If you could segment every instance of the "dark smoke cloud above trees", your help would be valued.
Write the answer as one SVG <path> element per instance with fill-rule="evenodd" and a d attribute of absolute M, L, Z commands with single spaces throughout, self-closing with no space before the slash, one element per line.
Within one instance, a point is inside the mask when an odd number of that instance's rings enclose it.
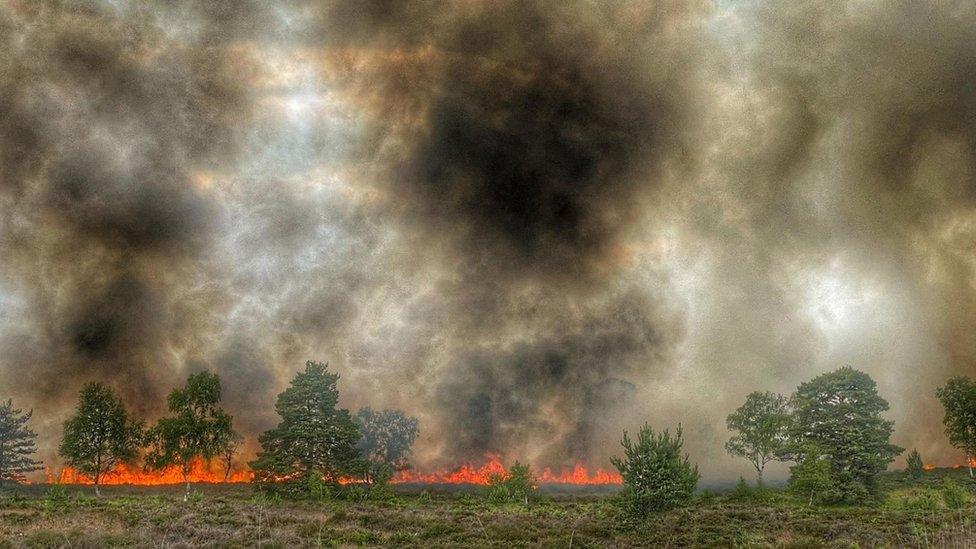
<path fill-rule="evenodd" d="M 189 373 L 209 368 L 221 374 L 225 404 L 249 437 L 275 424 L 269 403 L 307 359 L 328 360 L 338 372 L 345 407 L 401 408 L 421 420 L 414 463 L 446 466 L 494 451 L 554 468 L 582 459 L 604 466 L 620 429 L 682 422 L 689 450 L 700 456 L 705 477 L 738 469 L 722 451 L 725 416 L 753 389 L 786 392 L 803 380 L 848 363 L 871 374 L 892 406 L 896 443 L 951 460 L 935 415 L 912 411 L 935 406 L 934 389 L 952 373 L 967 373 L 976 352 L 973 280 L 976 14 L 966 3 L 615 1 L 364 1 L 208 2 L 187 0 L 158 6 L 134 2 L 8 2 L 0 10 L 0 384 L 36 413 L 41 452 L 52 443 L 73 395 L 88 380 L 112 384 L 141 417 L 156 419 L 164 396 Z"/>

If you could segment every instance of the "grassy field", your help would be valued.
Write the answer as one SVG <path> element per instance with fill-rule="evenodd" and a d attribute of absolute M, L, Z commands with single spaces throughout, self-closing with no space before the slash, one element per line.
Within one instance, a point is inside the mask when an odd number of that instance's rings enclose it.
<path fill-rule="evenodd" d="M 720 547 L 965 547 L 976 546 L 976 506 L 971 500 L 961 509 L 949 510 L 941 497 L 942 477 L 949 475 L 964 483 L 964 470 L 936 470 L 913 482 L 896 473 L 884 477 L 889 496 L 882 505 L 859 507 L 810 507 L 776 489 L 761 495 L 703 494 L 689 507 L 656 516 L 638 525 L 628 525 L 613 504 L 612 495 L 604 493 L 571 493 L 550 489 L 529 505 L 498 505 L 487 502 L 477 490 L 424 490 L 399 487 L 397 497 L 387 502 L 288 502 L 261 497 L 249 486 L 198 486 L 191 501 L 183 504 L 179 487 L 107 487 L 102 498 L 91 497 L 89 488 L 75 487 L 49 492 L 46 486 L 19 487 L 0 496 L 0 546 L 18 547 L 193 546 L 283 547 L 328 546 L 475 547 L 615 547 L 626 546 L 671 547 L 707 546 Z"/>

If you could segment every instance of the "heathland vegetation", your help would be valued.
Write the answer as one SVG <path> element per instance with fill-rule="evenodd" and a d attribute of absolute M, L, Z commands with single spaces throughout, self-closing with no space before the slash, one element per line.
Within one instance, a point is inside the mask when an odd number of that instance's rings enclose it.
<path fill-rule="evenodd" d="M 612 460 L 623 481 L 620 490 L 560 492 L 551 486 L 542 488 L 531 466 L 517 462 L 491 476 L 480 490 L 388 484 L 394 472 L 407 468 L 419 428 L 418 421 L 397 410 L 362 409 L 354 414 L 339 406 L 338 376 L 322 363 L 308 362 L 276 400 L 279 424 L 259 436 L 260 451 L 250 465 L 255 481 L 252 485 L 191 487 L 188 476 L 192 462 L 217 461 L 229 472 L 243 437 L 233 429 L 233 418 L 221 408 L 219 377 L 207 372 L 194 374 L 167 398 L 168 414 L 149 427 L 133 419 L 111 389 L 95 382 L 84 387 L 73 415 L 65 423 L 60 456 L 94 482 L 94 499 L 75 487 L 23 485 L 27 474 L 37 469 L 35 433 L 26 427 L 32 413 L 14 409 L 10 401 L 0 408 L 0 478 L 20 485 L 0 498 L 0 539 L 34 541 L 41 545 L 255 544 L 480 545 L 496 544 L 587 545 L 692 545 L 851 546 L 949 545 L 976 542 L 975 483 L 965 470 L 932 470 L 915 449 L 907 456 L 905 472 L 885 471 L 904 449 L 890 443 L 894 423 L 882 417 L 888 406 L 871 377 L 848 366 L 801 383 L 791 396 L 759 391 L 747 395 L 743 404 L 727 416 L 727 453 L 747 460 L 756 472 L 755 484 L 742 479 L 729 491 L 700 490 L 698 467 L 684 451 L 683 430 L 640 428 L 634 439 L 624 431 L 620 450 Z M 966 378 L 952 378 L 937 394 L 945 409 L 944 425 L 949 441 L 965 453 L 968 463 L 976 450 L 976 385 Z M 111 488 L 106 499 L 98 479 L 118 464 L 140 459 L 145 469 L 177 468 L 183 475 L 182 501 L 171 498 L 171 488 Z M 792 464 L 786 485 L 767 485 L 763 471 L 773 460 Z"/>

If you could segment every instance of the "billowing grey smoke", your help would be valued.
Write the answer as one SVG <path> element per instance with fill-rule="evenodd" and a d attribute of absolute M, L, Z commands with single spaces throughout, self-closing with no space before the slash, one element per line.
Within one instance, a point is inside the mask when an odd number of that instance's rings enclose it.
<path fill-rule="evenodd" d="M 400 407 L 422 419 L 416 458 L 421 465 L 451 465 L 493 452 L 555 468 L 580 460 L 604 466 L 623 428 L 681 423 L 706 476 L 747 473 L 722 454 L 725 415 L 754 388 L 790 392 L 801 380 L 848 363 L 871 373 L 892 405 L 898 443 L 945 462 L 954 458 L 941 435 L 933 391 L 950 373 L 970 373 L 976 356 L 974 276 L 976 141 L 976 9 L 966 3 L 849 2 L 547 1 L 366 1 L 208 2 L 187 0 L 156 7 L 134 2 L 8 2 L 0 12 L 0 388 L 36 412 L 43 447 L 54 449 L 61 419 L 81 384 L 94 378 L 111 382 L 148 419 L 158 412 L 163 396 L 190 371 L 212 368 L 223 377 L 226 404 L 249 436 L 273 424 L 272 399 L 306 359 L 329 361 L 340 374 L 345 406 Z"/>

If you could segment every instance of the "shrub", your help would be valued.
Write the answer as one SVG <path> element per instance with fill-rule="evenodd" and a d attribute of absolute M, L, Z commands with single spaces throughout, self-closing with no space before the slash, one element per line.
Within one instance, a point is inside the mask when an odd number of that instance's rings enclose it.
<path fill-rule="evenodd" d="M 730 494 L 730 499 L 737 501 L 751 501 L 753 498 L 753 490 L 741 475 L 739 481 Z"/>
<path fill-rule="evenodd" d="M 922 459 L 916 448 L 915 450 L 914 448 L 907 458 L 906 467 L 906 471 L 909 476 L 914 479 L 917 479 L 921 477 L 923 472 L 923 464 Z"/>
<path fill-rule="evenodd" d="M 937 495 L 931 491 L 925 490 L 912 497 L 908 498 L 902 502 L 901 508 L 909 510 L 928 511 L 938 510 L 940 507 Z"/>
<path fill-rule="evenodd" d="M 489 500 L 497 503 L 512 502 L 519 502 L 527 504 L 536 489 L 534 477 L 530 466 L 515 462 L 504 475 L 496 474 L 490 476 L 486 490 L 486 494 Z"/>
<path fill-rule="evenodd" d="M 264 494 L 273 498 L 281 498 L 293 500 L 306 500 L 321 501 L 331 499 L 337 487 L 326 481 L 321 474 L 310 473 L 285 480 L 279 480 L 256 483 L 257 488 Z"/>
<path fill-rule="evenodd" d="M 951 478 L 945 477 L 943 480 L 943 485 L 941 491 L 942 498 L 947 508 L 952 509 L 960 509 L 966 506 L 969 500 L 969 496 L 965 488 L 955 483 Z"/>
<path fill-rule="evenodd" d="M 620 471 L 624 484 L 619 501 L 633 517 L 642 518 L 653 512 L 662 511 L 686 505 L 691 499 L 700 476 L 697 466 L 690 463 L 687 455 L 681 456 L 683 441 L 680 424 L 673 437 L 667 430 L 657 434 L 646 424 L 640 429 L 636 443 L 630 439 L 625 431 L 621 444 L 625 452 L 625 458 L 612 457 L 612 462 Z"/>
<path fill-rule="evenodd" d="M 819 452 L 812 448 L 808 448 L 805 452 L 805 458 L 797 465 L 790 468 L 791 474 L 788 485 L 791 491 L 808 500 L 808 504 L 812 505 L 816 497 L 831 488 L 830 463 L 821 458 Z"/>

